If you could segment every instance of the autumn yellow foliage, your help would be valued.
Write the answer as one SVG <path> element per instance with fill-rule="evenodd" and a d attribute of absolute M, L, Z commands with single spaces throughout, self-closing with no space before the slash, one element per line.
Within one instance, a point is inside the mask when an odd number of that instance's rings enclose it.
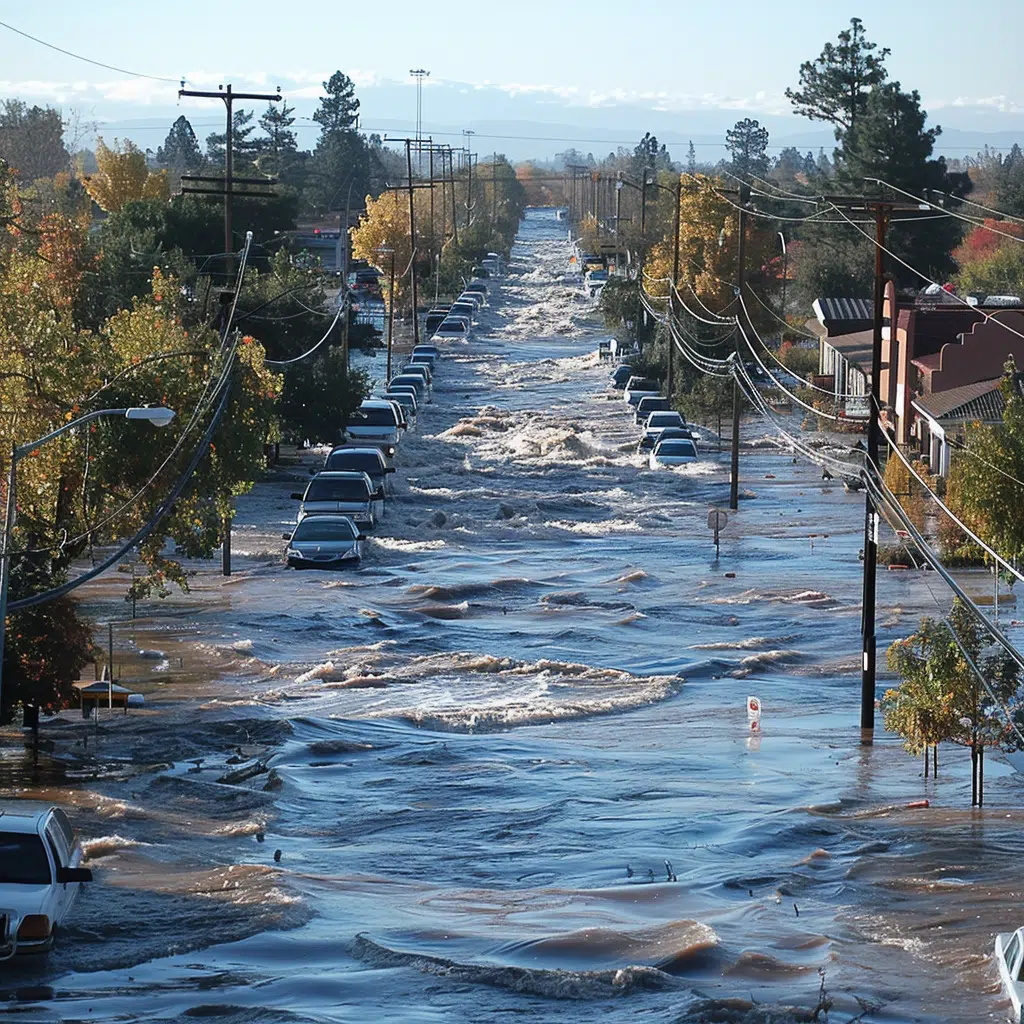
<path fill-rule="evenodd" d="M 108 147 L 100 137 L 97 141 L 96 156 L 98 172 L 85 180 L 85 186 L 89 194 L 101 209 L 109 213 L 117 212 L 128 202 L 144 198 L 169 199 L 169 187 L 166 171 L 152 172 L 147 166 L 144 153 L 128 139 L 121 146 L 116 138 L 113 148 Z"/>

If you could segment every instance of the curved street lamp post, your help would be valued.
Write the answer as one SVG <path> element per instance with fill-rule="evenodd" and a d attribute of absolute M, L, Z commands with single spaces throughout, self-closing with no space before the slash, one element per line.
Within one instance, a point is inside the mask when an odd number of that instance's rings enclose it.
<path fill-rule="evenodd" d="M 84 424 L 100 418 L 121 417 L 130 421 L 147 421 L 158 427 L 166 427 L 175 417 L 175 411 L 161 407 L 132 407 L 126 408 L 97 410 L 79 417 L 34 441 L 14 446 L 10 455 L 3 536 L 3 545 L 0 549 L 0 708 L 2 708 L 3 655 L 4 651 L 7 602 L 11 567 L 11 538 L 16 516 L 16 472 L 18 461 L 48 442 Z"/>

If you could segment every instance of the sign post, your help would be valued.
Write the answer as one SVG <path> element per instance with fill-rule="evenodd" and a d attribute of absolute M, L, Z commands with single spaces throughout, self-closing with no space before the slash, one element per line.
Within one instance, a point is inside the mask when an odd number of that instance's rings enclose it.
<path fill-rule="evenodd" d="M 751 733 L 756 733 L 760 732 L 761 711 L 761 702 L 759 698 L 755 696 L 748 696 L 747 701 L 747 714 L 749 726 Z"/>
<path fill-rule="evenodd" d="M 714 533 L 714 542 L 716 549 L 716 561 L 719 555 L 720 545 L 719 535 L 721 530 L 727 525 L 728 519 L 727 513 L 722 510 L 714 509 L 709 512 L 707 520 L 707 525 Z"/>

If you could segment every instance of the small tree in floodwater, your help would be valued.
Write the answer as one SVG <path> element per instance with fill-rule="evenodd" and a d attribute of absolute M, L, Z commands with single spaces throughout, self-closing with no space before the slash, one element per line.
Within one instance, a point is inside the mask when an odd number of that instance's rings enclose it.
<path fill-rule="evenodd" d="M 903 737 L 905 750 L 914 755 L 924 753 L 924 775 L 929 776 L 929 747 L 935 775 L 938 771 L 937 744 L 947 741 L 970 748 L 972 761 L 972 806 L 983 804 L 984 748 L 1021 749 L 1019 729 L 1024 722 L 1024 705 L 1021 700 L 1021 670 L 1002 648 L 990 646 L 985 629 L 958 598 L 947 621 L 923 618 L 916 633 L 891 645 L 887 653 L 888 667 L 902 678 L 900 687 L 888 690 L 881 701 L 885 728 Z"/>

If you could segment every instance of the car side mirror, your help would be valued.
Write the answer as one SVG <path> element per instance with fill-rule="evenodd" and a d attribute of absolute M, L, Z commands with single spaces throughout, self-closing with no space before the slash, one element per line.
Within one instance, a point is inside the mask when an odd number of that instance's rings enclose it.
<path fill-rule="evenodd" d="M 302 500 L 304 496 L 303 493 L 298 492 L 294 492 L 289 496 L 294 500 Z"/>
<path fill-rule="evenodd" d="M 359 534 L 358 534 L 356 539 L 362 541 L 367 539 L 367 535 L 362 533 L 361 533 Z"/>
<path fill-rule="evenodd" d="M 91 882 L 93 879 L 93 874 L 90 868 L 71 868 L 59 866 L 56 873 L 57 883 Z"/>
<path fill-rule="evenodd" d="M 286 540 L 290 540 L 291 538 L 291 534 L 289 533 L 283 533 L 282 535 L 282 539 Z"/>
<path fill-rule="evenodd" d="M 383 500 L 385 497 L 385 493 L 383 487 L 380 487 L 373 492 L 372 497 L 375 500 Z"/>

